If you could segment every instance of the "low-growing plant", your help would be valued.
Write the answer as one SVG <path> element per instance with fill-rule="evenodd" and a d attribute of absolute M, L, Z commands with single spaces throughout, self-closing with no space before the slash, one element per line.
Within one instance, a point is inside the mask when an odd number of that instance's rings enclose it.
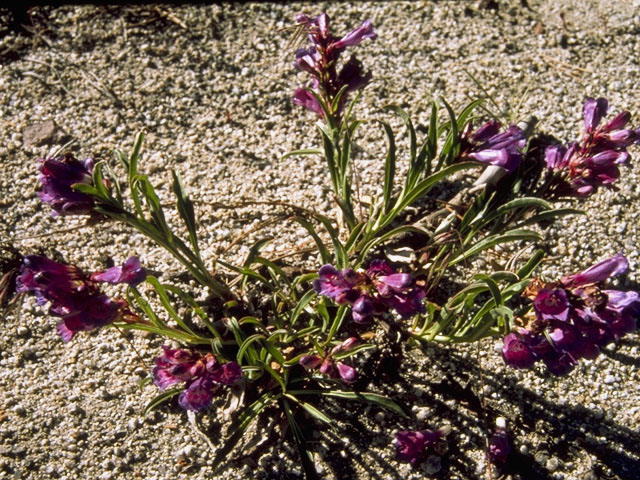
<path fill-rule="evenodd" d="M 121 265 L 91 274 L 40 255 L 28 254 L 3 277 L 3 304 L 14 283 L 17 293 L 30 293 L 58 319 L 57 329 L 65 343 L 98 327 L 146 331 L 167 340 L 148 378 L 160 391 L 143 412 L 165 407 L 175 397 L 180 408 L 196 413 L 210 408 L 215 396 L 234 395 L 237 400 L 225 441 L 216 447 L 214 466 L 226 459 L 257 419 L 265 414 L 274 425 L 287 425 L 286 434 L 297 445 L 307 477 L 316 476 L 311 448 L 301 422 L 310 417 L 320 427 L 336 427 L 336 420 L 323 410 L 330 401 L 349 400 L 408 415 L 395 400 L 374 391 L 375 379 L 361 378 L 362 367 L 382 353 L 373 331 L 381 331 L 389 342 L 420 349 L 432 342 L 469 343 L 489 337 L 504 338 L 503 357 L 509 367 L 530 368 L 541 361 L 554 375 L 567 375 L 581 358 L 594 358 L 603 347 L 637 328 L 640 306 L 639 292 L 605 289 L 604 281 L 629 270 L 622 253 L 558 280 L 533 277 L 546 252 L 532 249 L 542 238 L 542 228 L 560 216 L 583 213 L 559 203 L 592 195 L 600 188 L 615 188 L 620 166 L 629 162 L 628 148 L 640 140 L 640 130 L 629 128 L 630 114 L 623 111 L 603 125 L 609 106 L 604 98 L 585 100 L 583 138 L 566 146 L 549 143 L 533 131 L 535 121 L 505 127 L 495 118 L 483 122 L 482 100 L 476 100 L 457 112 L 441 97 L 427 106 L 431 118 L 422 139 L 406 111 L 394 104 L 385 108 L 403 122 L 409 139 L 407 152 L 398 152 L 396 135 L 388 121 L 358 118 L 357 103 L 371 76 L 354 54 L 341 63 L 347 50 L 377 37 L 369 20 L 339 39 L 331 34 L 326 13 L 312 18 L 300 13 L 295 19 L 297 35 L 307 35 L 311 45 L 295 52 L 295 67 L 310 79 L 294 93 L 293 102 L 314 112 L 320 147 L 292 151 L 285 160 L 308 154 L 324 158 L 337 211 L 335 218 L 297 207 L 291 220 L 307 230 L 320 260 L 315 271 L 293 270 L 260 254 L 264 241 L 256 242 L 242 265 L 202 257 L 195 209 L 176 171 L 172 171 L 172 188 L 185 237 L 176 234 L 152 183 L 142 169 L 143 132 L 137 135 L 131 153 L 114 150 L 112 161 L 78 160 L 70 153 L 40 160 L 40 199 L 51 206 L 53 215 L 88 215 L 94 224 L 116 220 L 145 235 L 172 255 L 195 281 L 195 288 L 170 284 L 148 273 L 137 257 L 130 257 Z M 354 137 L 361 128 L 380 128 L 388 140 L 380 195 L 364 203 L 355 194 Z M 400 432 L 394 438 L 399 460 L 417 463 L 429 449 L 441 450 L 451 426 L 432 430 Z M 471 173 L 478 176 L 471 186 L 461 187 L 435 210 L 431 195 L 445 180 L 461 186 Z M 504 427 L 491 440 L 490 458 L 502 463 L 510 448 Z M 499 248 L 502 260 L 487 267 L 473 261 Z M 103 283 L 122 284 L 122 297 L 110 298 L 99 287 Z M 195 301 L 205 289 L 211 294 L 207 302 Z M 117 164 L 127 174 L 122 179 L 115 174 Z M 333 404 L 348 409 L 351 401 Z"/>

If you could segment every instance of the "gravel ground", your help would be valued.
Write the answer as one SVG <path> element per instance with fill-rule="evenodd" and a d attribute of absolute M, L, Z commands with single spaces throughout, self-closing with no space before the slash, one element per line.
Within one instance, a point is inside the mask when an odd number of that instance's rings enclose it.
<path fill-rule="evenodd" d="M 640 2 L 556 1 L 550 0 L 502 1 L 494 2 L 382 2 L 309 5 L 245 4 L 202 6 L 39 7 L 32 10 L 30 35 L 8 29 L 8 12 L 0 13 L 0 139 L 0 238 L 27 253 L 46 252 L 93 271 L 136 253 L 166 279 L 180 274 L 179 266 L 143 238 L 116 225 L 88 229 L 79 218 L 54 219 L 36 196 L 36 160 L 71 139 L 77 156 L 107 158 L 112 147 L 130 148 L 137 131 L 147 131 L 143 166 L 169 202 L 169 167 L 178 169 L 199 210 L 205 257 L 237 261 L 246 254 L 253 238 L 272 235 L 278 238 L 266 253 L 276 256 L 309 244 L 304 230 L 284 223 L 263 223 L 278 217 L 269 207 L 220 208 L 241 200 L 281 200 L 327 212 L 331 209 L 328 178 L 319 159 L 280 160 L 288 150 L 316 145 L 313 117 L 290 104 L 291 91 L 303 80 L 293 69 L 289 33 L 282 30 L 298 11 L 330 13 L 334 32 L 345 32 L 369 17 L 380 37 L 357 48 L 357 55 L 374 73 L 358 111 L 364 119 L 384 114 L 401 134 L 398 121 L 381 110 L 386 103 L 400 103 L 422 126 L 428 122 L 428 101 L 441 93 L 458 109 L 480 91 L 466 72 L 471 72 L 515 119 L 536 115 L 540 129 L 568 142 L 579 135 L 582 103 L 587 96 L 607 96 L 614 112 L 628 108 L 637 120 L 640 106 L 637 84 L 640 73 Z M 536 479 L 637 479 L 640 471 L 640 390 L 637 335 L 618 342 L 593 361 L 584 361 L 566 378 L 553 378 L 542 370 L 518 372 L 505 368 L 492 339 L 470 347 L 433 346 L 422 353 L 412 352 L 396 373 L 387 392 L 413 414 L 407 419 L 354 405 L 339 435 L 323 432 L 314 438 L 318 472 L 326 479 L 498 478 L 499 474 Z M 140 411 L 157 390 L 137 385 L 148 370 L 128 342 L 148 361 L 158 354 L 159 341 L 136 334 L 124 339 L 111 330 L 80 336 L 64 346 L 44 310 L 28 298 L 19 313 L 6 316 L 0 339 L 0 479 L 98 479 L 301 478 L 296 454 L 271 432 L 257 431 L 269 440 L 233 456 L 223 473 L 213 474 L 212 452 L 179 409 L 163 408 L 144 419 Z M 590 215 L 565 220 L 548 230 L 554 257 L 542 270 L 551 277 L 574 271 L 623 249 L 633 270 L 624 283 L 635 286 L 640 260 L 636 246 L 640 205 L 640 167 L 635 161 L 625 170 L 617 191 L 604 191 L 578 205 Z M 396 462 L 391 441 L 395 430 L 436 427 L 450 424 L 449 452 L 415 467 Z M 515 449 L 504 471 L 489 473 L 485 460 L 485 443 L 490 427 L 498 416 L 506 417 Z M 378 129 L 360 137 L 363 193 L 375 193 L 380 178 L 385 138 Z M 224 423 L 214 410 L 198 419 L 215 444 L 224 434 Z"/>

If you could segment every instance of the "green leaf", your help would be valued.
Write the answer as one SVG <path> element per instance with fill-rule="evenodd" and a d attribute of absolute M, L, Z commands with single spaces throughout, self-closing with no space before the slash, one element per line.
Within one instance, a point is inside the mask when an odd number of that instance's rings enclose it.
<path fill-rule="evenodd" d="M 293 433 L 293 436 L 299 451 L 303 468 L 305 472 L 305 476 L 306 480 L 316 480 L 318 477 L 312 455 L 308 449 L 307 444 L 301 429 L 297 423 L 288 402 L 286 398 L 281 398 L 281 404 Z"/>
<path fill-rule="evenodd" d="M 295 396 L 308 395 L 321 395 L 336 398 L 348 399 L 380 406 L 386 409 L 393 411 L 406 418 L 407 416 L 400 406 L 392 400 L 382 395 L 368 392 L 356 392 L 336 390 L 294 390 L 287 392 L 290 394 Z"/>
<path fill-rule="evenodd" d="M 542 261 L 544 258 L 545 254 L 542 249 L 538 249 L 534 254 L 530 260 L 519 270 L 518 270 L 517 274 L 520 279 L 524 279 L 528 277 Z"/>
<path fill-rule="evenodd" d="M 385 163 L 385 169 L 383 189 L 384 208 L 383 206 L 382 214 L 386 214 L 391 207 L 391 195 L 392 195 L 396 164 L 396 149 L 393 131 L 388 123 L 380 121 L 379 123 L 383 126 L 387 137 L 388 151 Z"/>
<path fill-rule="evenodd" d="M 171 318 L 187 333 L 194 336 L 198 336 L 183 320 L 177 313 L 173 307 L 164 287 L 155 276 L 148 275 L 146 281 L 152 285 L 157 293 L 161 303 Z"/>
<path fill-rule="evenodd" d="M 251 364 L 254 364 L 257 358 L 257 354 L 255 351 L 250 353 L 246 351 L 251 347 L 251 344 L 260 340 L 267 338 L 262 334 L 258 333 L 248 337 L 240 346 L 238 352 L 236 356 L 237 364 L 242 365 L 245 354 L 249 354 Z"/>
<path fill-rule="evenodd" d="M 92 173 L 92 181 L 94 186 L 97 190 L 101 198 L 109 201 L 111 198 L 111 196 L 104 184 L 104 180 L 102 172 L 103 161 L 98 161 L 94 166 Z"/>
<path fill-rule="evenodd" d="M 436 172 L 420 182 L 413 188 L 405 193 L 402 197 L 397 200 L 396 204 L 390 212 L 379 220 L 374 227 L 375 230 L 380 230 L 389 224 L 405 208 L 421 198 L 438 182 L 447 177 L 461 170 L 480 167 L 477 163 L 467 162 L 453 164 L 452 165 Z"/>
<path fill-rule="evenodd" d="M 314 215 L 317 220 L 321 222 L 327 231 L 332 241 L 334 247 L 337 266 L 339 268 L 347 268 L 349 261 L 349 256 L 341 242 L 337 231 L 332 225 L 330 220 L 326 217 L 319 214 Z"/>
<path fill-rule="evenodd" d="M 315 229 L 312 223 L 301 217 L 297 216 L 292 218 L 292 220 L 298 223 L 307 230 L 315 242 L 318 248 L 323 264 L 332 263 L 332 257 L 329 251 L 326 247 L 324 243 L 320 238 Z"/>
<path fill-rule="evenodd" d="M 138 176 L 138 168 L 137 168 L 140 155 L 145 136 L 143 132 L 139 132 L 135 141 L 133 151 L 126 163 L 128 174 L 128 182 L 130 191 L 134 204 L 136 212 L 139 218 L 144 218 L 138 191 L 135 184 Z"/>
<path fill-rule="evenodd" d="M 336 332 L 338 331 L 348 312 L 347 305 L 341 305 L 338 309 L 335 315 L 334 319 L 332 323 L 325 342 L 325 345 L 328 345 L 331 341 Z"/>
<path fill-rule="evenodd" d="M 561 209 L 557 209 L 545 211 L 531 217 L 518 223 L 515 227 L 520 228 L 525 226 L 534 225 L 541 222 L 553 220 L 557 217 L 568 215 L 586 215 L 587 213 L 582 210 L 570 208 L 563 208 Z"/>
<path fill-rule="evenodd" d="M 199 256 L 199 250 L 197 234 L 197 226 L 193 204 L 186 194 L 183 187 L 179 174 L 174 170 L 172 170 L 173 182 L 172 188 L 177 200 L 177 209 L 185 224 L 189 235 L 189 239 L 195 253 Z"/>
<path fill-rule="evenodd" d="M 539 234 L 533 231 L 516 229 L 500 234 L 492 235 L 481 240 L 459 255 L 449 262 L 449 265 L 454 265 L 459 262 L 476 254 L 500 244 L 505 243 L 522 240 L 540 240 L 541 238 Z"/>
<path fill-rule="evenodd" d="M 297 320 L 302 313 L 306 307 L 318 294 L 313 290 L 309 290 L 304 294 L 295 307 L 291 313 L 289 321 L 291 327 L 293 327 L 297 321 Z"/>
<path fill-rule="evenodd" d="M 135 303 L 138 307 L 141 312 L 150 320 L 153 325 L 161 329 L 166 327 L 166 325 L 155 313 L 148 302 L 137 289 L 136 287 L 130 286 L 127 289 L 127 296 L 131 295 L 135 298 Z M 129 298 L 129 305 L 133 305 Z"/>
<path fill-rule="evenodd" d="M 306 149 L 301 149 L 292 151 L 284 155 L 280 160 L 284 160 L 292 156 L 311 155 L 321 155 L 323 154 L 323 150 L 319 148 L 310 148 Z"/>
<path fill-rule="evenodd" d="M 300 400 L 294 396 L 289 394 L 285 394 L 284 396 L 292 400 L 298 404 L 304 409 L 313 417 L 329 426 L 330 428 L 335 429 L 334 425 L 331 419 L 326 415 L 312 405 L 306 402 Z"/>
<path fill-rule="evenodd" d="M 80 183 L 76 183 L 72 185 L 72 190 L 89 195 L 100 199 L 102 198 L 98 190 L 93 186 L 88 184 Z"/>
<path fill-rule="evenodd" d="M 432 160 L 436 157 L 437 153 L 438 133 L 438 127 L 437 123 L 438 115 L 438 106 L 436 102 L 432 102 L 432 107 L 430 121 L 427 138 L 427 151 L 426 174 L 431 175 Z"/>
<path fill-rule="evenodd" d="M 163 392 L 158 395 L 148 402 L 143 411 L 143 416 L 145 416 L 153 410 L 164 403 L 168 401 L 175 396 L 181 393 L 184 389 L 184 387 L 178 387 Z"/>
<path fill-rule="evenodd" d="M 445 107 L 449 115 L 450 120 L 449 125 L 450 128 L 444 145 L 441 151 L 436 171 L 440 170 L 441 167 L 449 165 L 454 159 L 457 154 L 457 150 L 456 147 L 459 141 L 458 130 L 458 126 L 454 111 L 452 109 L 443 97 L 438 98 Z"/>
<path fill-rule="evenodd" d="M 274 344 L 270 339 L 264 339 L 262 342 L 264 346 L 276 362 L 282 365 L 285 363 L 285 359 L 280 351 Z M 285 330 L 279 333 L 289 333 Z"/>
<path fill-rule="evenodd" d="M 488 287 L 489 290 L 494 299 L 496 305 L 501 306 L 503 302 L 499 287 L 495 280 L 488 276 L 483 275 L 482 281 L 484 281 Z"/>

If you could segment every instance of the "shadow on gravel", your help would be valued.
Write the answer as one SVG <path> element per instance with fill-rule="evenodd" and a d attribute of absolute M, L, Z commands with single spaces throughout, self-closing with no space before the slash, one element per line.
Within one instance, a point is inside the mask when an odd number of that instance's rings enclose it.
<path fill-rule="evenodd" d="M 343 418 L 345 410 L 330 402 L 322 402 L 317 406 L 329 416 L 340 421 L 340 427 L 335 433 L 310 420 L 303 427 L 310 449 L 321 457 L 327 467 L 318 477 L 322 479 L 349 479 L 364 478 L 379 480 L 402 478 L 405 472 L 399 469 L 409 468 L 426 478 L 443 479 L 500 479 L 510 475 L 513 480 L 550 480 L 558 478 L 556 472 L 577 474 L 569 463 L 590 467 L 590 471 L 582 471 L 579 478 L 586 480 L 612 479 L 621 480 L 637 480 L 640 469 L 640 433 L 613 421 L 610 412 L 579 406 L 573 407 L 546 399 L 520 384 L 512 377 L 505 377 L 492 370 L 478 367 L 475 354 L 467 355 L 464 350 L 433 345 L 433 355 L 401 362 L 399 350 L 387 351 L 387 359 L 375 364 L 372 372 L 364 372 L 363 378 L 375 378 L 379 390 L 399 403 L 409 415 L 408 419 L 386 412 L 382 421 L 376 417 L 380 409 L 353 402 L 349 417 Z M 419 428 L 436 428 L 449 423 L 453 429 L 447 438 L 449 451 L 436 460 L 436 468 L 426 462 L 415 467 L 397 466 L 392 431 L 411 429 L 416 416 L 410 412 L 413 405 L 428 407 L 431 412 Z M 262 426 L 267 438 L 260 446 L 230 462 L 236 466 L 249 465 L 258 480 L 276 479 L 287 480 L 302 479 L 301 474 L 288 471 L 286 465 L 299 462 L 294 448 L 288 448 L 278 440 L 275 427 Z M 477 459 L 470 455 L 471 451 L 486 451 L 487 438 L 492 432 L 497 416 L 507 417 L 512 450 L 505 465 L 493 470 L 490 476 L 486 470 L 476 470 Z M 606 352 L 611 358 L 624 362 L 627 356 L 614 352 Z M 415 368 L 407 374 L 401 372 L 400 365 L 405 363 Z M 213 428 L 208 431 L 211 438 L 220 438 L 220 429 Z M 494 393 L 483 398 L 479 393 L 482 387 Z M 543 379 L 551 384 L 555 378 L 550 374 Z M 626 340 L 625 345 L 636 346 L 639 342 Z M 356 390 L 373 388 L 358 384 Z M 418 396 L 415 388 L 421 389 L 423 393 Z"/>
<path fill-rule="evenodd" d="M 492 426 L 496 416 L 503 416 L 509 419 L 509 427 L 540 438 L 536 451 L 523 455 L 518 450 L 523 438 L 511 436 L 514 449 L 501 473 L 513 475 L 523 479 L 552 479 L 548 461 L 553 456 L 566 463 L 572 462 L 588 454 L 598 459 L 592 467 L 591 478 L 607 478 L 627 480 L 637 479 L 640 468 L 640 460 L 634 452 L 640 451 L 640 433 L 612 421 L 608 412 L 589 409 L 585 406 L 571 407 L 547 400 L 509 378 L 505 378 L 486 368 L 480 371 L 474 361 L 462 358 L 460 352 L 436 346 L 440 353 L 436 358 L 441 358 L 446 351 L 447 362 L 453 363 L 455 371 L 481 374 L 485 385 L 508 402 L 500 404 L 497 400 L 485 398 L 486 408 L 482 407 L 483 400 L 477 394 L 479 382 L 470 382 L 461 375 L 449 376 L 438 383 L 422 383 L 423 387 L 445 398 L 456 400 L 455 411 L 441 401 L 435 400 L 439 414 L 444 417 L 463 413 L 470 425 L 482 431 L 482 417 L 488 417 L 486 425 Z M 621 354 L 604 351 L 613 359 L 625 362 L 629 357 Z M 463 474 L 463 478 L 474 478 L 474 473 L 461 470 L 460 461 L 456 461 L 458 473 Z M 477 435 L 472 439 L 480 446 L 485 440 Z M 421 380 L 416 376 L 412 381 L 414 385 Z M 552 382 L 554 378 L 550 375 L 545 381 Z M 631 359 L 633 365 L 637 365 L 637 359 Z M 464 432 L 470 435 L 474 432 Z"/>

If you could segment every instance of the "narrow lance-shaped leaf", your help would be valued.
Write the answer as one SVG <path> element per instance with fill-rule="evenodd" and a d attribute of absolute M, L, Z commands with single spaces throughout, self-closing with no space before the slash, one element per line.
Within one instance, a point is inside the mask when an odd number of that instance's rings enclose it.
<path fill-rule="evenodd" d="M 387 146 L 388 150 L 385 163 L 385 170 L 383 190 L 384 207 L 381 213 L 382 216 L 387 213 L 391 207 L 391 198 L 395 174 L 396 164 L 396 149 L 394 135 L 392 130 L 389 124 L 385 122 L 379 122 L 383 127 L 385 131 L 387 140 Z"/>
<path fill-rule="evenodd" d="M 178 388 L 174 388 L 163 392 L 154 397 L 153 399 L 148 402 L 143 411 L 143 416 L 145 416 L 156 408 L 182 392 L 184 389 L 184 387 L 180 387 Z"/>
<path fill-rule="evenodd" d="M 197 235 L 197 226 L 193 204 L 193 202 L 189 199 L 184 190 L 179 174 L 174 170 L 172 170 L 173 182 L 173 191 L 176 197 L 178 211 L 186 226 L 189 235 L 189 239 L 195 253 L 199 256 L 199 249 Z"/>

